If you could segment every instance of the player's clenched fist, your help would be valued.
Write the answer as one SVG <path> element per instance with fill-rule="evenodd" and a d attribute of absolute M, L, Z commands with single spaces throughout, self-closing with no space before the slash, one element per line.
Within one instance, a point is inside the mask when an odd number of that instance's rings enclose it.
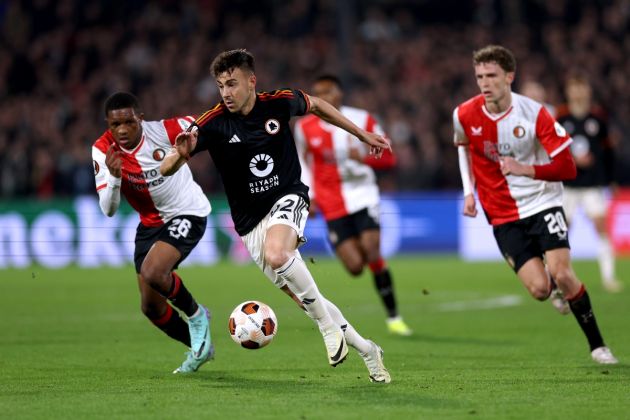
<path fill-rule="evenodd" d="M 122 174 L 122 154 L 120 150 L 117 150 L 116 145 L 112 143 L 109 147 L 106 153 L 105 162 L 107 167 L 109 171 L 113 176 L 117 178 L 121 178 Z"/>

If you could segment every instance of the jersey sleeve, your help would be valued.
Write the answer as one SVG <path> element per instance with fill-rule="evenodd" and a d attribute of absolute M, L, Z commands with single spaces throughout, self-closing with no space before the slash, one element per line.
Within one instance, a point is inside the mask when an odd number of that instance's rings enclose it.
<path fill-rule="evenodd" d="M 466 145 L 470 143 L 466 135 L 462 124 L 459 118 L 459 106 L 453 111 L 453 120 L 454 136 L 453 140 L 455 145 Z"/>
<path fill-rule="evenodd" d="M 373 168 L 379 170 L 392 169 L 396 164 L 396 158 L 390 149 L 385 149 L 380 158 L 367 154 L 364 158 L 364 163 Z M 366 131 L 384 136 L 386 137 L 386 134 L 376 119 L 371 114 L 367 114 L 366 127 L 365 126 Z M 368 148 L 364 147 L 364 151 Z"/>
<path fill-rule="evenodd" d="M 105 163 L 105 153 L 93 145 L 92 150 L 93 165 L 95 180 L 96 190 L 98 191 L 106 187 L 109 175 L 109 171 Z"/>
<path fill-rule="evenodd" d="M 194 117 L 190 116 L 186 116 L 182 117 L 177 117 L 163 120 L 162 122 L 166 131 L 167 136 L 171 145 L 174 145 L 176 136 L 183 131 L 185 131 L 194 121 Z"/>
<path fill-rule="evenodd" d="M 278 105 L 286 114 L 287 119 L 296 116 L 302 116 L 307 114 L 310 110 L 310 102 L 307 95 L 302 90 L 286 89 L 281 89 L 272 94 L 278 98 Z"/>
<path fill-rule="evenodd" d="M 542 146 L 543 146 L 550 158 L 554 157 L 571 144 L 572 139 L 562 125 L 551 116 L 545 107 L 541 107 L 536 120 L 536 134 Z"/>
<path fill-rule="evenodd" d="M 115 214 L 119 206 L 120 200 L 121 178 L 116 178 L 111 175 L 105 163 L 105 153 L 96 145 L 92 147 L 92 153 L 96 187 L 99 197 L 99 205 L 103 213 L 108 216 Z"/>
<path fill-rule="evenodd" d="M 311 158 L 309 153 L 308 146 L 305 136 L 301 121 L 297 121 L 294 127 L 294 137 L 301 167 L 301 181 L 309 187 L 309 197 L 311 201 L 314 197 L 314 191 L 312 185 L 313 178 L 310 167 L 310 162 Z"/>

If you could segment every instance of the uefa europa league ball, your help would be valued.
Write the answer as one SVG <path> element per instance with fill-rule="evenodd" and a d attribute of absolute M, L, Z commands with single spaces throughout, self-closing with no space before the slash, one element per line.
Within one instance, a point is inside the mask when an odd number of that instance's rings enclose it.
<path fill-rule="evenodd" d="M 259 349 L 269 344 L 273 339 L 277 331 L 277 319 L 272 309 L 267 305 L 261 302 L 252 300 L 244 302 L 238 305 L 232 312 L 229 319 L 228 326 L 231 337 L 236 343 L 247 349 Z"/>

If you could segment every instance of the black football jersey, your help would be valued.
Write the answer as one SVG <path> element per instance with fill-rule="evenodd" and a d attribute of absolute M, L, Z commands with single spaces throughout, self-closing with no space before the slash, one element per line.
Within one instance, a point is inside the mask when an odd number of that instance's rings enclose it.
<path fill-rule="evenodd" d="M 298 194 L 308 202 L 308 187 L 301 182 L 301 168 L 295 142 L 289 124 L 291 117 L 305 115 L 309 109 L 309 102 L 304 93 L 298 90 L 283 89 L 274 91 L 257 93 L 254 108 L 246 116 L 230 113 L 222 101 L 195 121 L 199 131 L 197 144 L 192 154 L 207 150 L 210 154 L 221 176 L 236 230 L 241 237 L 251 231 L 269 212 L 277 200 L 288 194 Z"/>
<path fill-rule="evenodd" d="M 572 138 L 571 151 L 574 156 L 579 156 L 590 152 L 594 158 L 594 162 L 590 167 L 584 168 L 578 166 L 576 179 L 564 183 L 569 187 L 590 187 L 605 186 L 611 183 L 613 175 L 614 157 L 612 148 L 609 142 L 607 122 L 602 113 L 594 109 L 583 118 L 577 118 L 569 113 L 559 116 L 557 120 L 567 131 Z"/>

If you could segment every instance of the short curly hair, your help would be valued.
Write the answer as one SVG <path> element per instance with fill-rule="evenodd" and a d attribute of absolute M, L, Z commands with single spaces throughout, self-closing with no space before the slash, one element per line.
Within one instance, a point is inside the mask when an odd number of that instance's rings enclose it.
<path fill-rule="evenodd" d="M 126 92 L 116 92 L 107 98 L 104 104 L 104 111 L 106 118 L 110 111 L 122 109 L 127 108 L 132 108 L 137 113 L 141 113 L 139 102 L 136 96 L 130 93 Z"/>
<path fill-rule="evenodd" d="M 506 72 L 515 72 L 516 68 L 516 60 L 513 53 L 508 49 L 499 45 L 489 45 L 473 52 L 473 65 L 476 66 L 483 63 L 489 63 L 493 62 L 497 64 Z"/>

